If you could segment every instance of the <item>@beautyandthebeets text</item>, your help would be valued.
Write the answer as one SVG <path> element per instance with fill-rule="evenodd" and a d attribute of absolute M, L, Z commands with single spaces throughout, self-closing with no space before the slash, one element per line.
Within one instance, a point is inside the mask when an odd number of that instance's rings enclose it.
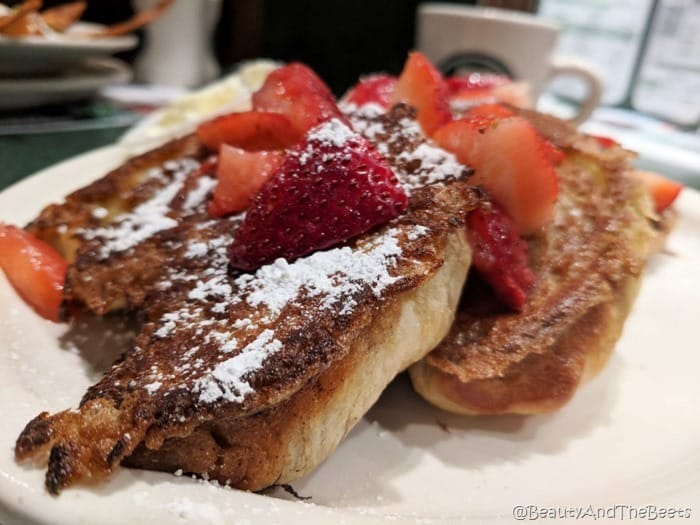
<path fill-rule="evenodd" d="M 649 521 L 687 519 L 692 518 L 692 509 L 688 507 L 675 507 L 651 505 L 637 506 L 623 504 L 606 506 L 543 506 L 530 504 L 513 506 L 512 515 L 514 519 L 519 521 L 560 520 L 595 520 L 640 521 L 644 520 Z"/>

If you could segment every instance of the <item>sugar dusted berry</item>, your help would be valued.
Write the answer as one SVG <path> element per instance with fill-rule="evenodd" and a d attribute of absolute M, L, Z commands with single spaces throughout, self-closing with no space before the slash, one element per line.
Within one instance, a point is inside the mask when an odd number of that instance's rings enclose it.
<path fill-rule="evenodd" d="M 379 155 L 365 139 L 354 132 L 338 119 L 334 119 L 311 130 L 305 140 L 288 153 L 282 166 L 274 173 L 257 194 L 236 234 L 229 251 L 232 266 L 244 270 L 253 270 L 280 257 L 292 260 L 317 250 L 321 250 L 353 238 L 397 216 L 407 207 L 407 197 L 394 173 L 384 158 Z"/>

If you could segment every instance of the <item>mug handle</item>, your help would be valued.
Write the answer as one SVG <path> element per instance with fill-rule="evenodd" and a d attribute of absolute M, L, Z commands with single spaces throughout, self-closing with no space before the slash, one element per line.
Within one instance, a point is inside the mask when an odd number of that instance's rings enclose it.
<path fill-rule="evenodd" d="M 574 123 L 579 124 L 586 120 L 600 104 L 603 92 L 603 84 L 599 75 L 589 66 L 582 61 L 572 57 L 555 56 L 552 60 L 548 74 L 548 81 L 559 75 L 565 74 L 576 76 L 582 79 L 585 83 L 587 87 L 585 99 L 581 102 L 575 115 L 571 119 Z"/>

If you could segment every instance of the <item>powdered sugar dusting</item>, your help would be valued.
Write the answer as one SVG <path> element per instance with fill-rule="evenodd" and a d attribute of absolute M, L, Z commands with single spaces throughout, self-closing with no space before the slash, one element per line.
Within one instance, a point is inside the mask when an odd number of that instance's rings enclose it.
<path fill-rule="evenodd" d="M 223 400 L 240 403 L 253 391 L 248 379 L 283 346 L 271 328 L 277 326 L 284 307 L 304 297 L 317 298 L 313 305 L 320 310 L 332 310 L 341 315 L 349 315 L 357 305 L 356 298 L 367 289 L 379 299 L 387 287 L 399 280 L 391 274 L 402 252 L 400 238 L 416 238 L 426 233 L 422 226 L 393 227 L 355 248 L 343 247 L 318 252 L 290 263 L 282 259 L 261 267 L 255 274 L 245 274 L 234 278 L 229 275 L 227 248 L 231 240 L 230 232 L 205 241 L 196 240 L 183 247 L 185 253 L 198 256 L 206 253 L 207 269 L 196 278 L 185 272 L 172 271 L 168 279 L 189 287 L 186 303 L 177 310 L 164 313 L 154 327 L 153 336 L 162 340 L 172 336 L 181 338 L 183 329 L 191 334 L 193 348 L 183 353 L 175 367 L 175 376 L 186 379 L 202 404 Z M 150 394 L 157 392 L 164 376 L 151 374 L 146 391 Z M 207 358 L 204 362 L 198 362 L 201 349 L 214 352 L 218 359 Z M 250 343 L 250 334 L 260 334 Z M 234 312 L 237 317 L 228 317 Z"/>
<path fill-rule="evenodd" d="M 188 175 L 199 167 L 199 163 L 192 159 L 186 158 L 178 161 L 168 161 L 163 167 L 172 172 L 171 178 L 167 178 L 163 170 L 156 168 L 148 172 L 146 181 L 153 180 L 163 181 L 164 185 L 149 199 L 141 203 L 128 213 L 117 216 L 112 223 L 103 227 L 87 230 L 77 231 L 87 240 L 98 239 L 102 242 L 97 254 L 100 258 L 107 258 L 111 253 L 128 250 L 160 231 L 177 226 L 178 221 L 168 215 L 171 202 L 181 189 Z"/>
<path fill-rule="evenodd" d="M 407 194 L 410 195 L 411 191 L 427 185 L 437 184 L 460 177 L 468 171 L 453 154 L 442 149 L 425 137 L 417 121 L 407 117 L 402 118 L 396 123 L 384 118 L 385 111 L 377 104 L 368 104 L 358 107 L 351 104 L 344 107 L 354 129 L 375 145 L 377 151 L 388 158 L 394 171 Z"/>
<path fill-rule="evenodd" d="M 315 149 L 323 146 L 328 147 L 334 147 L 331 149 L 342 149 L 350 139 L 359 136 L 339 119 L 335 118 L 321 124 L 309 132 L 306 139 L 307 145 L 305 149 L 299 152 L 291 153 L 297 155 L 301 165 L 306 164 L 313 154 Z M 324 162 L 332 160 L 324 158 Z M 322 170 L 322 166 L 317 167 Z"/>
<path fill-rule="evenodd" d="M 282 349 L 282 343 L 274 337 L 274 331 L 267 329 L 262 332 L 255 340 L 242 349 L 239 354 L 219 364 L 208 374 L 195 383 L 194 392 L 198 392 L 200 401 L 204 403 L 213 403 L 221 399 L 232 402 L 242 402 L 246 395 L 250 394 L 253 390 L 249 383 L 245 380 L 245 376 L 259 368 L 267 358 Z"/>
<path fill-rule="evenodd" d="M 215 178 L 207 176 L 198 177 L 196 188 L 187 194 L 183 207 L 185 211 L 192 211 L 198 206 L 202 204 L 217 184 L 218 180 Z"/>
<path fill-rule="evenodd" d="M 360 297 L 381 299 L 386 290 L 403 278 L 397 268 L 406 244 L 428 233 L 428 229 L 419 225 L 395 224 L 352 245 L 317 252 L 290 263 L 282 258 L 260 268 L 253 274 L 230 274 L 228 248 L 238 225 L 242 215 L 211 221 L 195 220 L 176 246 L 183 266 L 165 268 L 160 288 L 173 296 L 160 316 L 149 323 L 151 343 L 171 354 L 174 344 L 179 348 L 177 357 L 145 375 L 142 389 L 152 396 L 175 383 L 194 392 L 200 404 L 223 402 L 241 403 L 253 393 L 254 378 L 284 346 L 277 330 L 285 325 L 287 306 L 302 305 L 309 312 L 330 311 L 339 316 L 353 315 Z M 391 153 L 388 157 L 404 186 L 409 189 L 453 178 L 464 169 L 447 153 L 429 144 L 412 118 L 387 120 L 371 106 L 362 110 L 378 115 L 375 120 L 355 116 L 357 127 L 378 149 Z M 153 197 L 100 233 L 107 241 L 107 251 L 134 244 L 160 230 L 178 225 L 169 215 L 169 205 L 197 164 L 180 161 L 163 167 L 171 170 L 170 177 Z M 339 119 L 333 119 L 312 131 L 308 141 L 310 149 L 325 143 L 339 149 L 358 135 Z M 215 182 L 210 177 L 201 176 L 185 196 L 183 209 L 196 209 L 206 198 Z M 118 235 L 127 234 L 127 243 L 117 245 Z M 151 178 L 166 178 L 166 173 L 153 172 Z M 298 155 L 316 153 L 311 149 Z"/>
<path fill-rule="evenodd" d="M 337 147 L 341 147 L 350 139 L 354 136 L 353 131 L 339 119 L 334 118 L 312 130 L 308 135 L 307 140 L 311 142 L 317 142 L 323 144 L 331 145 Z"/>
<path fill-rule="evenodd" d="M 410 190 L 430 184 L 438 183 L 455 178 L 464 171 L 464 166 L 459 163 L 453 154 L 442 149 L 425 142 L 412 151 L 406 151 L 397 157 L 397 161 L 410 165 L 414 162 L 420 162 L 420 167 L 413 172 L 403 171 L 399 177 L 403 185 Z"/>
<path fill-rule="evenodd" d="M 247 303 L 254 308 L 263 305 L 268 312 L 268 320 L 277 317 L 284 306 L 297 297 L 301 289 L 310 297 L 322 295 L 326 297 L 321 303 L 324 308 L 329 308 L 335 305 L 341 297 L 345 299 L 343 309 L 350 309 L 355 304 L 350 297 L 364 285 L 368 285 L 376 296 L 380 296 L 382 291 L 396 280 L 389 272 L 389 268 L 401 252 L 397 237 L 397 230 L 392 229 L 364 250 L 355 250 L 345 247 L 318 252 L 298 260 L 291 264 L 280 258 L 271 264 L 263 266 L 253 275 L 244 275 L 235 280 L 239 288 L 245 294 Z"/>

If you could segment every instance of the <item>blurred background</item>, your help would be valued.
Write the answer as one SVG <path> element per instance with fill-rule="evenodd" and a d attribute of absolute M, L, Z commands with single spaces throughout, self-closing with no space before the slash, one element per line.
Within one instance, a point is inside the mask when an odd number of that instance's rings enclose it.
<path fill-rule="evenodd" d="M 282 61 L 301 61 L 311 66 L 339 96 L 364 73 L 379 71 L 399 73 L 408 51 L 415 46 L 417 0 L 358 0 L 338 2 L 319 0 L 179 0 L 157 21 L 133 32 L 134 42 L 97 63 L 48 74 L 36 76 L 0 74 L 0 189 L 56 161 L 117 140 L 127 129 L 155 109 L 168 104 L 189 91 L 233 71 L 240 62 L 264 56 Z M 648 152 L 641 160 L 643 167 L 666 170 L 670 175 L 697 186 L 700 182 L 700 2 L 696 0 L 477 0 L 445 3 L 486 6 L 529 12 L 561 25 L 557 52 L 579 57 L 594 66 L 605 81 L 604 105 L 586 125 L 591 131 L 614 135 L 628 147 Z M 157 4 L 156 0 L 91 0 L 82 16 L 82 21 L 110 25 L 129 19 L 137 12 Z M 566 116 L 569 107 L 584 95 L 574 79 L 561 79 L 551 84 L 540 102 L 540 108 Z M 52 100 L 59 86 L 76 96 Z M 62 4 L 66 0 L 44 0 L 44 8 Z M 13 44 L 0 38 L 0 50 Z M 83 85 L 83 93 L 75 95 L 75 84 Z M 22 2 L 3 0 L 10 8 Z"/>

